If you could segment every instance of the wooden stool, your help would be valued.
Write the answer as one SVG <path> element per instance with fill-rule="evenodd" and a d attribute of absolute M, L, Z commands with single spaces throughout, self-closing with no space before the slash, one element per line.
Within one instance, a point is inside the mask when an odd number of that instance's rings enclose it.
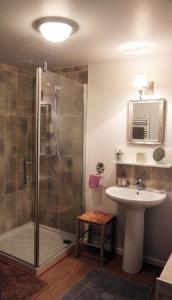
<path fill-rule="evenodd" d="M 88 242 L 90 243 L 85 243 L 94 247 L 98 246 L 92 243 L 91 244 L 92 226 L 92 225 L 96 225 L 100 226 L 100 260 L 102 265 L 104 265 L 104 245 L 109 239 L 111 242 L 111 252 L 114 253 L 114 234 L 115 236 L 114 228 L 116 217 L 115 215 L 100 212 L 94 211 L 91 210 L 77 217 L 77 229 L 76 234 L 77 232 L 76 241 L 76 257 L 80 256 L 79 255 L 80 238 L 85 236 L 86 233 L 88 233 Z M 89 228 L 82 233 L 81 234 L 80 226 L 81 222 L 89 225 Z M 106 235 L 106 228 L 109 223 L 111 223 L 111 233 L 110 235 Z"/>

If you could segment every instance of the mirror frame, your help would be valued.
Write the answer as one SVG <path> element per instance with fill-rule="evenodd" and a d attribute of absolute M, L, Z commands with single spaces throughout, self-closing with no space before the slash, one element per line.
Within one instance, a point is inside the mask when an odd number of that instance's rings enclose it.
<path fill-rule="evenodd" d="M 128 142 L 129 144 L 144 145 L 158 145 L 163 143 L 164 141 L 165 129 L 164 131 L 165 125 L 165 99 L 161 98 L 162 99 L 157 99 L 139 100 L 129 100 L 128 105 L 128 128 L 127 132 Z M 133 109 L 133 105 L 136 103 L 158 103 L 160 104 L 159 115 L 159 130 L 158 139 L 154 140 L 145 140 L 133 139 L 132 136 L 132 125 Z"/>

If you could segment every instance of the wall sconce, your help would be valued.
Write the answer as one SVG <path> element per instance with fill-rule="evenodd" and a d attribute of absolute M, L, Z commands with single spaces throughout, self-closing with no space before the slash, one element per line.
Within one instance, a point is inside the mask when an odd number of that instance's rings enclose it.
<path fill-rule="evenodd" d="M 148 84 L 144 74 L 137 74 L 134 79 L 133 83 L 133 87 L 134 87 L 138 88 L 139 96 L 140 100 L 142 100 L 143 89 L 145 86 L 146 88 Z"/>

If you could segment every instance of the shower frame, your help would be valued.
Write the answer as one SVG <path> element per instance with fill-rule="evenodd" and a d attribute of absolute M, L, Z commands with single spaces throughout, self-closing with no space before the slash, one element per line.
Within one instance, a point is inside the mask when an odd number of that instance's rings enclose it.
<path fill-rule="evenodd" d="M 41 79 L 42 71 L 46 72 L 48 70 L 44 67 L 44 63 L 36 67 L 36 92 L 35 99 L 36 103 L 35 110 L 35 126 L 36 124 L 35 132 L 35 155 L 36 159 L 35 168 L 36 166 L 35 173 L 36 177 L 35 182 L 35 207 L 34 214 L 35 212 L 34 225 L 34 264 L 25 261 L 10 254 L 0 251 L 0 260 L 17 267 L 30 273 L 34 273 L 37 277 L 50 268 L 73 251 L 75 246 L 75 241 L 71 243 L 68 247 L 64 249 L 59 253 L 58 253 L 40 266 L 39 265 L 39 221 L 39 207 L 40 197 L 39 193 L 40 173 L 40 112 L 41 90 Z M 87 99 L 87 84 L 83 84 L 84 88 L 83 89 L 84 93 L 83 98 L 84 105 L 83 107 L 84 111 L 83 130 L 83 165 L 82 188 L 81 209 L 83 212 L 85 205 L 84 199 L 85 191 L 85 182 L 86 160 L 86 131 L 87 125 L 86 126 Z"/>

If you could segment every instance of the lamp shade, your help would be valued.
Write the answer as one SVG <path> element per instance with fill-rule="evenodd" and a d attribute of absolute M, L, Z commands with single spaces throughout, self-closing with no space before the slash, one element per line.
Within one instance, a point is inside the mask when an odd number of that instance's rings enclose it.
<path fill-rule="evenodd" d="M 133 83 L 133 87 L 135 87 L 141 89 L 146 86 L 148 85 L 147 81 L 144 74 L 137 74 L 134 79 Z"/>
<path fill-rule="evenodd" d="M 71 35 L 72 31 L 72 27 L 68 24 L 66 24 L 61 22 L 55 21 L 51 21 L 53 22 L 46 22 L 42 24 L 39 25 L 39 30 L 44 37 L 48 40 L 52 42 L 59 42 L 63 41 L 69 37 Z"/>

